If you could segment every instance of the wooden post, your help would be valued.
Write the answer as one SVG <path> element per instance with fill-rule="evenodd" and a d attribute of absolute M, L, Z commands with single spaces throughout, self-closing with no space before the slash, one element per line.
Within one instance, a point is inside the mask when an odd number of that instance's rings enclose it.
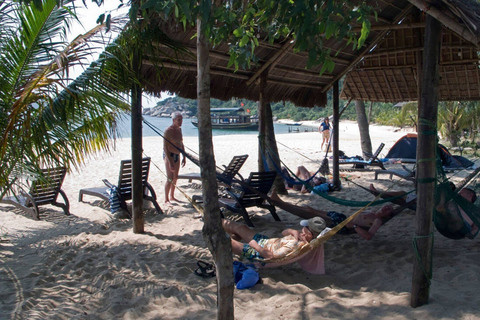
<path fill-rule="evenodd" d="M 333 145 L 333 161 L 332 165 L 333 179 L 333 186 L 339 189 L 341 186 L 339 175 L 339 90 L 338 79 L 333 85 Z"/>
<path fill-rule="evenodd" d="M 210 70 L 209 45 L 202 28 L 202 22 L 200 18 L 197 18 L 197 93 L 198 115 L 199 147 L 199 155 L 202 183 L 202 192 L 204 204 L 204 225 L 202 230 L 205 241 L 214 258 L 216 264 L 217 284 L 217 319 L 234 319 L 234 313 L 233 296 L 234 288 L 233 267 L 231 243 L 222 227 L 220 211 L 218 200 L 218 186 L 216 178 L 216 170 L 212 137 L 212 129 L 210 111 Z"/>
<path fill-rule="evenodd" d="M 132 207 L 133 229 L 133 233 L 144 233 L 143 201 L 142 172 L 142 155 L 143 151 L 142 138 L 142 87 L 136 82 L 132 85 L 131 100 L 131 136 L 132 168 Z M 137 75 L 140 75 L 141 59 L 141 54 L 134 52 L 132 68 Z"/>
<path fill-rule="evenodd" d="M 422 306 L 428 302 L 430 281 L 432 274 L 432 257 L 433 227 L 432 220 L 435 203 L 436 152 L 437 148 L 436 134 L 437 128 L 439 69 L 439 62 L 442 24 L 427 14 L 426 22 L 424 50 L 424 66 L 422 78 L 421 97 L 418 113 L 419 119 L 417 150 L 417 203 L 416 220 L 415 241 L 417 249 L 415 254 L 412 283 L 411 302 L 412 307 Z"/>
<path fill-rule="evenodd" d="M 265 171 L 265 167 L 263 161 L 263 152 L 262 148 L 266 146 L 266 134 L 267 130 L 266 123 L 266 108 L 265 106 L 267 102 L 265 98 L 264 90 L 266 86 L 267 80 L 267 72 L 263 72 L 260 76 L 259 93 L 259 100 L 257 103 L 257 107 L 259 119 L 258 118 L 259 124 L 259 138 L 258 161 L 258 171 Z"/>
<path fill-rule="evenodd" d="M 276 167 L 281 169 L 281 164 L 277 147 L 274 128 L 272 111 L 270 103 L 266 103 L 264 107 L 265 111 L 264 113 L 265 117 L 266 135 L 266 139 L 265 139 L 267 150 L 270 156 L 266 155 L 269 168 L 270 171 L 274 171 Z M 284 181 L 281 175 L 277 174 L 274 184 L 276 190 L 278 194 L 287 194 L 287 191 L 285 187 Z"/>

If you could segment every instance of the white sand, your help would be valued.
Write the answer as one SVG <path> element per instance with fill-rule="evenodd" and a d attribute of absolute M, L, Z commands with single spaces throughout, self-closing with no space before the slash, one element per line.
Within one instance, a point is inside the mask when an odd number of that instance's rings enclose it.
<path fill-rule="evenodd" d="M 145 234 L 133 234 L 130 220 L 113 220 L 107 205 L 96 198 L 86 197 L 87 204 L 77 202 L 79 189 L 102 185 L 101 178 L 116 183 L 120 159 L 130 158 L 130 140 L 119 141 L 115 151 L 88 161 L 81 171 L 68 174 L 63 187 L 70 200 L 71 216 L 66 217 L 58 207 L 42 206 L 42 221 L 35 221 L 9 206 L 0 206 L 0 243 L 0 319 L 213 319 L 216 315 L 216 283 L 214 278 L 204 279 L 193 274 L 197 260 L 213 261 L 201 235 L 202 221 L 193 218 L 195 211 L 187 201 L 173 206 L 164 206 L 163 184 L 165 180 L 160 137 L 144 139 L 144 151 L 154 162 L 149 176 L 165 214 L 157 216 L 151 208 L 145 214 Z M 480 273 L 480 246 L 478 240 L 449 240 L 435 232 L 433 275 L 429 304 L 415 309 L 409 307 L 414 255 L 412 246 L 415 224 L 414 212 L 407 210 L 383 226 L 371 241 L 362 240 L 358 235 L 337 235 L 325 244 L 326 275 L 313 275 L 306 273 L 296 264 L 259 271 L 263 282 L 250 290 L 235 290 L 235 313 L 237 319 L 480 319 L 480 306 L 477 299 Z M 318 168 L 325 154 L 319 150 L 321 136 L 316 131 L 277 135 L 279 149 L 283 162 L 292 169 L 301 164 L 312 170 Z M 217 165 L 227 164 L 233 155 L 246 154 L 251 155 L 240 172 L 245 176 L 257 169 L 258 144 L 255 135 L 214 136 L 214 145 Z M 286 227 L 296 227 L 300 219 L 279 209 L 280 222 L 275 222 L 266 210 L 249 209 L 257 231 L 274 237 Z M 351 214 L 358 208 L 344 207 L 327 201 L 318 196 L 291 191 L 283 200 Z M 358 129 L 354 122 L 342 122 L 340 126 L 340 149 L 350 156 L 361 154 Z M 372 148 L 376 149 L 381 142 L 385 143 L 384 156 L 395 141 L 406 133 L 390 127 L 371 126 Z M 373 172 L 348 172 L 349 179 L 366 187 L 373 182 L 380 187 L 387 188 L 393 183 L 385 177 L 375 182 Z M 374 199 L 371 195 L 352 183 L 343 182 L 343 190 L 331 195 L 348 199 L 361 200 Z M 188 181 L 179 181 L 180 189 L 190 195 L 199 194 L 200 190 L 188 187 Z M 184 142 L 190 149 L 198 150 L 198 138 L 188 137 Z M 394 189 L 411 189 L 413 184 L 401 180 Z M 194 164 L 188 163 L 182 172 L 198 172 Z M 177 198 L 185 199 L 177 190 Z"/>

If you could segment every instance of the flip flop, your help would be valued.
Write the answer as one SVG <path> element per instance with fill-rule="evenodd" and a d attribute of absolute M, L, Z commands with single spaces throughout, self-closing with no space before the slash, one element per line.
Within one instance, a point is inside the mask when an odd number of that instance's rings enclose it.
<path fill-rule="evenodd" d="M 197 263 L 198 267 L 195 271 L 195 274 L 204 278 L 216 277 L 216 274 L 214 265 L 207 263 L 203 261 L 199 260 Z"/>

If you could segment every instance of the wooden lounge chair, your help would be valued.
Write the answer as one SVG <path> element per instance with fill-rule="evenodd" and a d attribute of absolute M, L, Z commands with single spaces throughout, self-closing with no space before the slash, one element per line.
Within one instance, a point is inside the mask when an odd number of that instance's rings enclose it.
<path fill-rule="evenodd" d="M 272 187 L 277 174 L 274 170 L 267 172 L 252 172 L 242 185 L 240 192 L 236 192 L 231 188 L 227 188 L 227 192 L 232 198 L 219 198 L 219 206 L 225 208 L 232 212 L 242 215 L 247 225 L 251 227 L 254 227 L 245 208 L 254 207 L 254 206 L 268 209 L 275 220 L 280 222 L 280 219 L 276 213 L 275 206 L 272 204 L 267 195 Z"/>
<path fill-rule="evenodd" d="M 36 220 L 40 220 L 39 211 L 39 206 L 50 204 L 62 208 L 66 215 L 70 215 L 69 208 L 69 202 L 65 192 L 61 189 L 66 173 L 66 168 L 62 167 L 57 168 L 43 169 L 42 172 L 47 181 L 34 180 L 28 193 L 22 191 L 20 194 L 9 197 L 4 197 L 0 202 L 1 203 L 13 205 L 29 214 Z M 61 195 L 64 203 L 57 202 L 58 195 Z"/>
<path fill-rule="evenodd" d="M 397 176 L 401 178 L 412 182 L 415 184 L 416 180 L 415 179 L 415 172 L 402 165 L 403 169 L 395 169 L 379 170 L 375 170 L 375 180 L 377 180 L 378 176 L 384 174 L 388 174 L 391 180 L 393 176 Z"/>
<path fill-rule="evenodd" d="M 122 160 L 121 163 L 118 183 L 117 185 L 120 202 L 121 207 L 128 212 L 126 202 L 132 199 L 132 160 Z M 152 202 L 158 214 L 164 214 L 157 201 L 156 194 L 152 186 L 148 183 L 148 179 L 150 164 L 150 158 L 148 157 L 142 159 L 142 181 L 144 189 L 143 192 L 143 199 Z M 106 179 L 103 180 L 105 186 L 101 187 L 80 189 L 79 194 L 79 202 L 83 202 L 83 196 L 87 195 L 100 198 L 108 202 L 110 196 L 107 191 L 115 186 Z"/>
<path fill-rule="evenodd" d="M 225 185 L 230 185 L 232 181 L 237 175 L 243 180 L 243 179 L 239 173 L 240 170 L 247 159 L 249 154 L 244 155 L 234 156 L 227 167 L 224 164 L 224 170 L 218 173 L 217 177 L 220 182 Z M 180 174 L 177 179 L 188 179 L 190 183 L 193 180 L 201 180 L 201 176 L 200 173 L 188 173 L 184 174 Z"/>
<path fill-rule="evenodd" d="M 348 159 L 343 159 L 339 160 L 339 165 L 351 164 L 355 167 L 351 169 L 357 169 L 356 167 L 358 166 L 364 168 L 361 166 L 377 166 L 381 168 L 383 170 L 385 170 L 383 163 L 377 159 L 385 145 L 386 144 L 382 143 L 380 145 L 374 154 L 368 160 Z"/>

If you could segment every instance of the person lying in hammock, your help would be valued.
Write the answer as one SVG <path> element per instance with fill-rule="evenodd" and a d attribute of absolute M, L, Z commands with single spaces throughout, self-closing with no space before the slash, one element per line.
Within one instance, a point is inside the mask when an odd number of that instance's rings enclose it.
<path fill-rule="evenodd" d="M 478 232 L 478 227 L 470 218 L 463 208 L 452 199 L 446 202 L 446 192 L 439 192 L 439 201 L 436 207 L 436 211 L 435 224 L 438 231 L 445 236 L 452 239 L 460 239 L 465 238 L 473 239 Z M 395 191 L 391 192 L 381 192 L 382 197 L 393 197 L 405 195 L 401 200 L 406 201 L 411 201 L 416 200 L 416 194 L 408 194 L 403 191 Z M 467 187 L 460 190 L 458 194 L 469 202 L 474 203 L 477 197 L 476 192 L 470 188 Z M 453 192 L 457 187 L 450 181 L 449 186 Z M 372 184 L 369 189 L 378 192 Z"/>
<path fill-rule="evenodd" d="M 326 223 L 321 217 L 316 217 L 301 221 L 302 230 L 288 229 L 282 230 L 282 237 L 278 238 L 270 238 L 264 235 L 256 233 L 247 226 L 243 224 L 228 220 L 223 219 L 222 224 L 225 231 L 230 235 L 232 248 L 233 253 L 254 262 L 261 260 L 267 263 L 269 259 L 281 259 L 301 248 L 319 235 L 327 232 L 331 229 L 326 227 Z M 303 256 L 287 262 L 298 262 L 305 271 L 315 274 L 324 274 L 324 250 L 323 244 Z"/>
<path fill-rule="evenodd" d="M 323 177 L 318 177 L 316 176 L 312 178 L 313 174 L 309 171 L 303 166 L 299 166 L 296 171 L 295 176 L 302 180 L 306 181 L 308 180 L 310 185 L 312 188 L 326 182 L 326 179 Z M 284 183 L 287 190 L 292 189 L 304 193 L 311 192 L 305 185 L 301 184 L 292 184 L 290 181 L 296 180 L 296 178 L 291 176 L 286 168 L 282 166 L 282 176 L 286 177 L 284 179 Z"/>
<path fill-rule="evenodd" d="M 393 206 L 389 204 L 374 212 L 363 212 L 360 214 L 343 228 L 338 232 L 342 234 L 357 233 L 363 238 L 370 241 L 382 225 L 401 211 L 397 210 L 394 210 Z M 307 206 L 299 206 L 286 202 L 279 198 L 279 197 L 274 189 L 270 197 L 273 205 L 293 214 L 303 218 L 320 217 L 325 220 L 329 228 L 333 228 L 347 218 L 345 214 L 332 211 L 325 211 Z"/>

